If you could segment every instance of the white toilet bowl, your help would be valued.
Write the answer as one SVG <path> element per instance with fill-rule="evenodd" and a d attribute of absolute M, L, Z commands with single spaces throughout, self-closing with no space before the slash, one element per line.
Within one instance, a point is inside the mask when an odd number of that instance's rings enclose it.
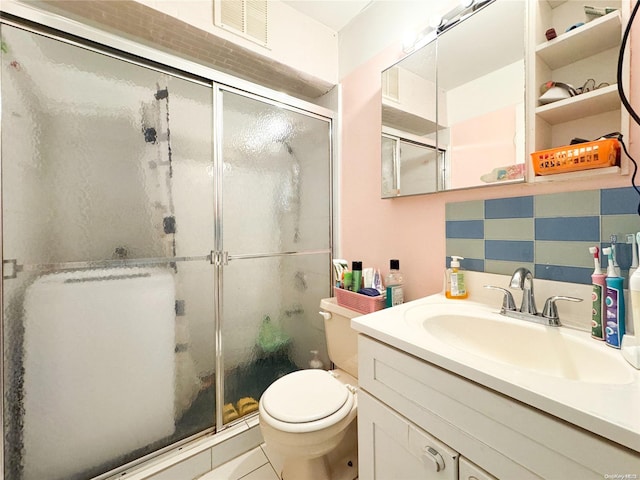
<path fill-rule="evenodd" d="M 285 458 L 281 477 L 285 480 L 351 480 L 357 477 L 357 412 L 356 379 L 339 369 L 329 372 L 322 370 L 302 370 L 287 375 L 274 382 L 261 397 L 259 409 L 260 427 L 266 444 Z"/>

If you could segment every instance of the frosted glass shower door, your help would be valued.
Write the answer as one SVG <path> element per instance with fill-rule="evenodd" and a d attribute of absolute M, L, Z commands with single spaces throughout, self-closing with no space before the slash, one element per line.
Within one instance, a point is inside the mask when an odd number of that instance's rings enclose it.
<path fill-rule="evenodd" d="M 201 432 L 214 429 L 215 326 L 214 273 L 210 252 L 214 249 L 213 123 L 212 86 L 155 65 L 144 65 L 55 38 L 2 23 L 1 132 L 3 268 L 4 416 L 4 478 L 15 480 L 80 480 L 103 474 Z"/>
<path fill-rule="evenodd" d="M 227 89 L 220 89 L 216 97 L 224 126 L 219 143 L 222 171 L 221 199 L 222 229 L 219 250 L 228 253 L 228 264 L 222 267 L 222 309 L 221 328 L 223 340 L 224 392 L 224 423 L 256 410 L 258 399 L 269 384 L 280 376 L 308 365 L 311 350 L 317 350 L 328 366 L 322 320 L 318 314 L 319 300 L 330 295 L 331 253 L 331 187 L 330 120 Z"/>

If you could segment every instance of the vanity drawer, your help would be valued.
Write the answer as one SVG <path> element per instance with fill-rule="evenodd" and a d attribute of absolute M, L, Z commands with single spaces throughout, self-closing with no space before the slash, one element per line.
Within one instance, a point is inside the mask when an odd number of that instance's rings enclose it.
<path fill-rule="evenodd" d="M 491 475 L 482 469 L 465 458 L 460 456 L 459 463 L 459 480 L 498 480 L 497 478 Z"/>
<path fill-rule="evenodd" d="M 640 474 L 640 456 L 631 450 L 599 437 L 552 416 L 365 336 L 359 335 L 359 381 L 360 387 L 461 454 L 499 478 L 529 479 L 533 478 L 558 479 L 563 478 L 600 479 L 613 473 Z"/>

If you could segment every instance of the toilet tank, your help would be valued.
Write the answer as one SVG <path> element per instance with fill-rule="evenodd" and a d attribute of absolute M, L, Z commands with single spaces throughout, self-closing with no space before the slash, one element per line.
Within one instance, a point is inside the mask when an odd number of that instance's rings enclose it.
<path fill-rule="evenodd" d="M 360 313 L 338 305 L 335 297 L 321 300 L 320 307 L 323 313 L 326 340 L 328 353 L 330 360 L 334 363 L 336 367 L 342 369 L 355 378 L 357 378 L 358 359 L 357 332 L 351 328 L 350 323 L 351 319 L 361 315 Z"/>

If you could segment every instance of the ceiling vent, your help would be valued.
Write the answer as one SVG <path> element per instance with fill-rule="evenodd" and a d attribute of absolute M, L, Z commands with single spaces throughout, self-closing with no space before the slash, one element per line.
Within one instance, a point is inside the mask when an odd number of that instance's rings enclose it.
<path fill-rule="evenodd" d="M 267 0 L 214 0 L 214 22 L 216 26 L 232 31 L 263 46 L 267 46 L 267 31 L 268 17 Z"/>

